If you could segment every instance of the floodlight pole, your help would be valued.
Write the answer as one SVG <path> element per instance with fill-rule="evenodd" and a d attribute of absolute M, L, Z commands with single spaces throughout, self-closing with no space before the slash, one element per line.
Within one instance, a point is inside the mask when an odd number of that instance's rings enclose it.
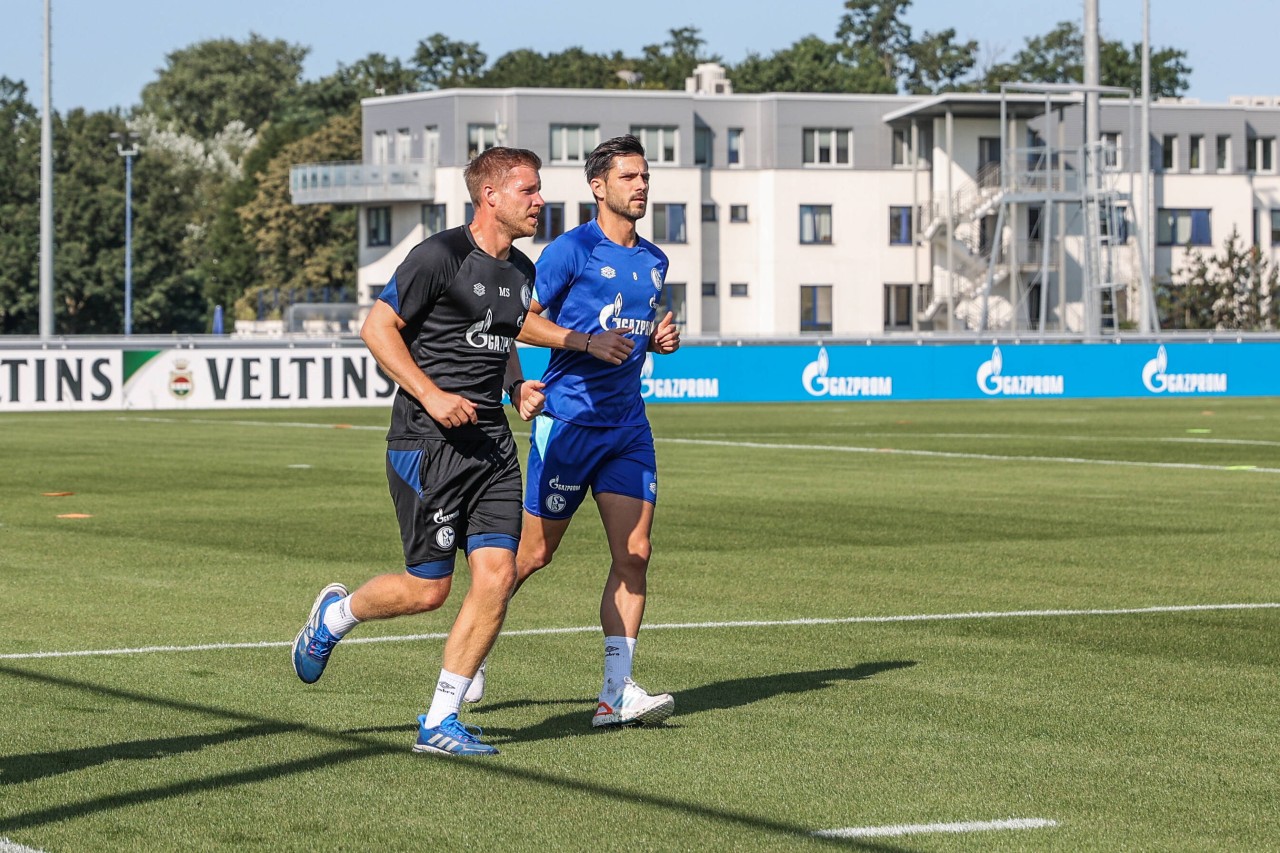
<path fill-rule="evenodd" d="M 52 337 L 54 329 L 53 294 L 53 193 L 51 95 L 51 0 L 44 0 L 44 11 L 43 91 L 41 130 L 40 259 L 39 264 L 39 332 L 41 339 L 46 340 Z"/>
<path fill-rule="evenodd" d="M 132 162 L 139 152 L 136 140 L 137 134 L 131 133 L 125 134 L 113 133 L 109 136 L 114 139 L 123 140 L 127 136 L 130 142 L 130 148 L 125 148 L 123 144 L 117 143 L 117 153 L 125 159 L 126 167 L 125 196 L 125 278 L 124 301 L 124 336 L 132 335 L 132 218 L 131 207 L 132 185 Z"/>

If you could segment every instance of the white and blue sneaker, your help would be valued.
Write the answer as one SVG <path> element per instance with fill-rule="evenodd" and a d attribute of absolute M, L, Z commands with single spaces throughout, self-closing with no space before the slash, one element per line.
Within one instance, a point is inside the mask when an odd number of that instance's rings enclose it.
<path fill-rule="evenodd" d="M 462 701 L 466 703 L 477 703 L 483 700 L 485 689 L 485 670 L 487 663 L 487 658 L 480 666 L 464 694 Z"/>
<path fill-rule="evenodd" d="M 437 727 L 429 728 L 425 725 L 426 715 L 418 716 L 419 728 L 417 741 L 413 748 L 413 752 L 430 752 L 455 756 L 482 756 L 500 754 L 498 749 L 479 740 L 482 731 L 479 727 L 466 725 L 460 722 L 456 714 L 450 714 Z"/>
<path fill-rule="evenodd" d="M 308 619 L 296 637 L 292 656 L 294 671 L 304 683 L 311 684 L 317 682 L 323 673 L 332 650 L 340 638 L 333 636 L 323 624 L 325 610 L 333 603 L 348 595 L 346 587 L 339 583 L 333 583 L 322 589 L 313 604 Z"/>
<path fill-rule="evenodd" d="M 654 725 L 664 722 L 674 711 L 674 698 L 669 694 L 651 695 L 627 676 L 624 680 L 624 687 L 616 696 L 609 698 L 601 697 L 592 721 L 592 727 L 616 727 Z"/>

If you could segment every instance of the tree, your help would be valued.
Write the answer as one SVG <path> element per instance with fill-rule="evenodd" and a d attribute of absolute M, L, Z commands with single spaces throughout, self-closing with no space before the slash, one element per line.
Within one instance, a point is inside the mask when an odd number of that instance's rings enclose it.
<path fill-rule="evenodd" d="M 39 311 L 38 259 L 39 255 L 39 161 L 40 129 L 36 107 L 27 100 L 27 90 L 22 82 L 0 76 L 0 222 L 4 223 L 0 230 L 0 334 L 34 334 L 38 331 Z"/>
<path fill-rule="evenodd" d="M 836 40 L 841 46 L 840 54 L 843 60 L 858 70 L 859 83 L 855 91 L 892 94 L 899 90 L 899 81 L 906 70 L 904 66 L 912 42 L 910 26 L 901 17 L 911 4 L 911 0 L 846 0 L 844 13 L 837 29 Z"/>
<path fill-rule="evenodd" d="M 298 88 L 302 67 L 308 48 L 252 34 L 246 43 L 225 39 L 205 41 L 168 54 L 166 67 L 160 70 L 158 78 L 143 88 L 141 109 L 177 130 L 205 140 L 236 120 L 255 131 L 272 116 L 279 105 Z"/>
<path fill-rule="evenodd" d="M 906 62 L 905 87 L 911 94 L 934 94 L 963 90 L 971 87 L 961 83 L 960 79 L 971 72 L 977 63 L 978 43 L 973 40 L 961 43 L 956 42 L 956 31 L 952 28 L 936 33 L 926 31 L 920 40 L 911 42 L 906 49 Z"/>
<path fill-rule="evenodd" d="M 361 146 L 359 109 L 332 118 L 318 131 L 282 147 L 265 168 L 253 199 L 239 209 L 245 231 L 251 235 L 257 258 L 258 278 L 236 303 L 235 317 L 242 319 L 255 318 L 258 292 L 279 292 L 287 302 L 301 301 L 300 294 L 307 289 L 329 287 L 354 287 L 356 280 L 357 238 L 357 210 L 348 206 L 292 204 L 289 177 L 291 166 L 298 163 L 358 159 Z"/>
<path fill-rule="evenodd" d="M 997 89 L 1002 82 L 1083 83 L 1084 39 L 1078 24 L 1072 21 L 1063 21 L 1045 35 L 1028 39 L 1024 48 L 1016 54 L 1012 63 L 994 65 L 984 82 L 986 89 Z M 1099 38 L 1100 81 L 1102 85 L 1126 87 L 1138 94 L 1141 88 L 1141 44 L 1129 49 L 1119 42 Z M 1158 48 L 1151 52 L 1151 97 L 1176 97 L 1186 91 L 1191 68 L 1185 64 L 1186 52 L 1171 48 Z"/>
<path fill-rule="evenodd" d="M 361 99 L 381 94 L 392 95 L 419 91 L 419 75 L 417 70 L 407 67 L 398 59 L 391 59 L 380 53 L 372 53 L 350 65 L 340 64 L 335 72 L 314 81 L 304 81 L 296 91 L 287 98 L 277 113 L 277 121 L 296 125 L 306 130 L 297 134 L 297 138 L 315 130 L 331 117 L 348 111 L 359 104 Z"/>
<path fill-rule="evenodd" d="M 616 72 L 629 64 L 619 52 L 609 56 L 589 53 L 580 47 L 572 47 L 560 52 L 544 56 L 532 50 L 524 49 L 509 52 L 498 58 L 482 77 L 481 85 L 488 87 L 588 88 L 592 89 L 615 88 L 623 85 Z"/>
<path fill-rule="evenodd" d="M 423 89 L 438 89 L 477 85 L 487 60 L 486 54 L 481 51 L 478 44 L 451 40 L 442 34 L 436 33 L 419 42 L 413 58 L 413 64 L 417 70 L 418 80 Z"/>
<path fill-rule="evenodd" d="M 681 90 L 697 65 L 704 62 L 719 61 L 719 56 L 703 54 L 703 48 L 706 43 L 697 27 L 688 26 L 669 30 L 669 39 L 661 44 L 642 47 L 642 56 L 635 64 L 634 70 L 642 76 L 642 85 L 646 88 Z"/>
<path fill-rule="evenodd" d="M 1157 299 L 1167 324 L 1175 328 L 1207 330 L 1275 330 L 1280 328 L 1280 268 L 1266 258 L 1257 245 L 1245 247 L 1237 230 L 1233 229 L 1222 248 L 1221 254 L 1206 256 L 1198 250 L 1191 250 L 1173 281 L 1158 288 Z"/>
<path fill-rule="evenodd" d="M 782 92 L 856 92 L 857 77 L 853 70 L 840 61 L 840 46 L 811 35 L 799 40 L 789 47 L 767 57 L 751 53 L 738 65 L 730 69 L 735 91 L 742 93 Z"/>

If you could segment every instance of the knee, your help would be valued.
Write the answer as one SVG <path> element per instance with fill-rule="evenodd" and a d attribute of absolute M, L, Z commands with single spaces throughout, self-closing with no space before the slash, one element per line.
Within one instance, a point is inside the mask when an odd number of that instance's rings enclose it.
<path fill-rule="evenodd" d="M 450 583 L 432 582 L 418 585 L 413 595 L 411 608 L 413 613 L 420 613 L 433 611 L 441 607 L 448 597 L 450 590 Z"/>
<path fill-rule="evenodd" d="M 521 581 L 551 563 L 554 552 L 544 541 L 540 544 L 521 548 L 518 554 L 517 565 L 518 576 Z"/>
<path fill-rule="evenodd" d="M 651 544 L 646 538 L 644 541 L 630 543 L 626 552 L 615 556 L 614 563 L 615 570 L 629 576 L 642 576 L 646 573 L 651 554 Z"/>

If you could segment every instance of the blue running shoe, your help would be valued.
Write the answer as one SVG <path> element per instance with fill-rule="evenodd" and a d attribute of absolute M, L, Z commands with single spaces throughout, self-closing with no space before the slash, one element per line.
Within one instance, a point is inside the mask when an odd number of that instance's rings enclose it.
<path fill-rule="evenodd" d="M 341 583 L 334 583 L 323 588 L 313 603 L 308 619 L 296 637 L 292 655 L 294 671 L 305 684 L 315 683 L 322 675 L 332 650 L 340 638 L 333 636 L 323 624 L 324 613 L 328 606 L 347 595 L 347 589 Z"/>
<path fill-rule="evenodd" d="M 432 752 L 448 755 L 461 756 L 498 755 L 500 750 L 478 740 L 483 731 L 478 727 L 465 725 L 459 721 L 456 714 L 450 714 L 436 728 L 426 728 L 425 723 L 425 715 L 418 716 L 419 730 L 417 742 L 413 748 L 414 752 Z"/>

